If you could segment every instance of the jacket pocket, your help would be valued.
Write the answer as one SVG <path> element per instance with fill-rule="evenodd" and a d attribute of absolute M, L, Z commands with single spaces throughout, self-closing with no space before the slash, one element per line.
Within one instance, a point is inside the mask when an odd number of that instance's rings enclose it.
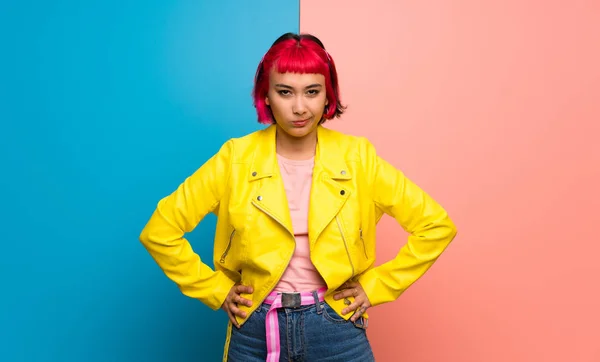
<path fill-rule="evenodd" d="M 228 243 L 225 250 L 221 256 L 220 261 L 221 264 L 224 264 L 227 257 L 231 248 L 234 236 L 235 236 L 236 230 L 234 227 L 230 235 Z"/>
<path fill-rule="evenodd" d="M 336 220 L 337 225 L 344 244 L 345 249 L 351 268 L 353 277 L 355 274 L 355 268 L 352 259 L 349 247 L 348 242 L 345 235 L 344 230 L 342 226 L 342 223 L 339 216 L 336 216 L 335 220 Z"/>
<path fill-rule="evenodd" d="M 367 260 L 369 258 L 367 250 L 366 244 L 363 237 L 363 230 L 361 227 L 359 230 L 359 234 L 360 242 L 361 242 L 364 253 L 364 254 Z"/>

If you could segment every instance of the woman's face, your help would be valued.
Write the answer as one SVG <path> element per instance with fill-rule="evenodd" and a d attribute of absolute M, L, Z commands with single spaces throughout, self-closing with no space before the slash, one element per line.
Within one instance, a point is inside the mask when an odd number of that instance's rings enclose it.
<path fill-rule="evenodd" d="M 324 112 L 324 108 L 329 103 L 326 96 L 325 77 L 321 74 L 279 73 L 271 70 L 269 84 L 269 88 L 266 99 L 266 104 L 270 106 L 272 112 L 278 127 L 288 135 L 294 138 L 302 138 L 315 133 Z"/>

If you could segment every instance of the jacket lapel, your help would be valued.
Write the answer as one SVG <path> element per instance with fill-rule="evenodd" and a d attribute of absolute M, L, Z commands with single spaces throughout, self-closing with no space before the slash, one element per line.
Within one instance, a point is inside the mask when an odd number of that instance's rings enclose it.
<path fill-rule="evenodd" d="M 334 219 L 350 196 L 351 192 L 342 181 L 351 179 L 350 171 L 345 162 L 345 156 L 342 152 L 345 148 L 338 144 L 334 131 L 329 130 L 319 125 L 318 132 L 318 137 L 317 150 L 315 158 L 315 168 L 313 172 L 313 179 L 310 198 L 309 221 L 309 239 L 311 244 L 314 244 L 327 225 Z"/>
<path fill-rule="evenodd" d="M 254 154 L 248 177 L 250 182 L 258 182 L 260 179 L 261 185 L 256 190 L 251 201 L 253 205 L 279 223 L 293 236 L 293 230 L 286 193 L 277 161 L 276 152 L 276 142 L 275 137 L 276 131 L 275 124 L 261 131 L 257 147 Z"/>
<path fill-rule="evenodd" d="M 344 155 L 340 151 L 346 149 L 337 143 L 339 138 L 335 136 L 335 132 L 319 126 L 317 136 L 318 137 L 310 196 L 309 221 L 309 239 L 311 244 L 315 243 L 318 238 L 328 224 L 334 219 L 350 196 L 351 192 L 342 181 L 351 179 L 352 177 L 346 164 Z M 279 223 L 293 236 L 293 228 L 287 198 L 276 156 L 276 126 L 272 125 L 261 132 L 249 171 L 248 180 L 252 182 L 261 182 L 253 196 L 251 201 L 253 205 Z"/>

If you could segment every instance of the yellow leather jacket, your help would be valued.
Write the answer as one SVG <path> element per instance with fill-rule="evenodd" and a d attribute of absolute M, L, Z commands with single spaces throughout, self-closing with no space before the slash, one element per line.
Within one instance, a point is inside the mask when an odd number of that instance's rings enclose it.
<path fill-rule="evenodd" d="M 253 296 L 243 295 L 253 301 L 252 307 L 240 306 L 249 317 L 272 290 L 284 272 L 294 252 L 295 244 L 286 196 L 276 157 L 275 126 L 270 127 L 226 142 L 219 151 L 181 184 L 173 193 L 159 201 L 156 209 L 140 235 L 140 240 L 166 275 L 177 284 L 184 295 L 198 299 L 214 310 L 220 308 L 232 286 L 237 283 L 253 286 Z M 345 306 L 344 300 L 334 301 L 334 291 L 349 279 L 360 282 L 373 306 L 394 300 L 428 270 L 456 235 L 456 228 L 443 208 L 399 171 L 378 156 L 372 144 L 365 138 L 347 135 L 319 126 L 309 210 L 309 241 L 312 262 L 327 283 L 328 289 L 325 300 L 339 315 Z M 375 256 L 376 225 L 384 213 L 393 217 L 409 234 L 408 241 L 393 260 L 374 268 Z M 194 252 L 184 235 L 192 230 L 210 212 L 218 216 L 214 241 L 214 271 Z M 241 325 L 247 319 L 237 318 Z"/>

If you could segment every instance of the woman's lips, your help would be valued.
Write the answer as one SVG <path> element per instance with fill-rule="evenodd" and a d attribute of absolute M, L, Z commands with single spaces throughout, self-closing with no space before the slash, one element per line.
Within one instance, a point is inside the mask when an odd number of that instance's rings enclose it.
<path fill-rule="evenodd" d="M 310 119 L 306 119 L 304 120 L 296 121 L 292 121 L 292 124 L 296 127 L 303 127 L 307 125 L 309 123 Z"/>

